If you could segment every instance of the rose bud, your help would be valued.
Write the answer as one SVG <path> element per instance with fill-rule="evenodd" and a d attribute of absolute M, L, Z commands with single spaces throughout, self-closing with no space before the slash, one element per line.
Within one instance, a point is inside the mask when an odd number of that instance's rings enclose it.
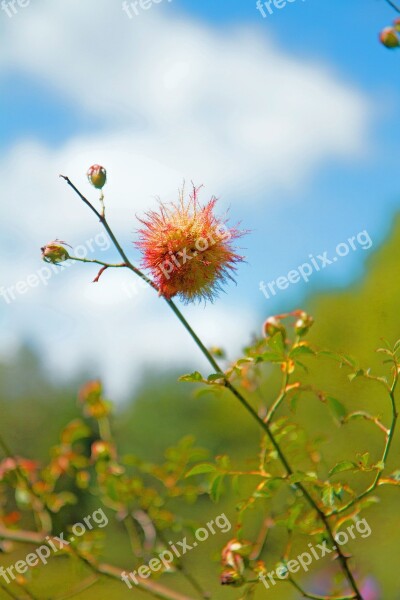
<path fill-rule="evenodd" d="M 54 264 L 58 264 L 65 261 L 69 259 L 69 254 L 65 247 L 60 244 L 65 244 L 65 242 L 61 242 L 58 240 L 49 243 L 41 248 L 42 255 L 42 259 L 46 262 Z"/>
<path fill-rule="evenodd" d="M 106 182 L 107 176 L 105 168 L 97 164 L 90 167 L 87 173 L 88 181 L 97 189 L 102 189 Z"/>
<path fill-rule="evenodd" d="M 399 32 L 400 32 L 400 18 L 398 18 L 394 20 L 394 29 Z"/>
<path fill-rule="evenodd" d="M 263 335 L 266 337 L 271 337 L 280 331 L 285 339 L 286 336 L 286 330 L 284 326 L 278 318 L 274 316 L 271 316 L 264 322 L 263 327 Z"/>
<path fill-rule="evenodd" d="M 314 319 L 309 315 L 305 312 L 301 312 L 299 315 L 299 319 L 296 322 L 294 327 L 295 333 L 299 336 L 303 336 L 308 333 L 309 329 L 310 329 L 314 322 Z"/>
<path fill-rule="evenodd" d="M 221 585 L 229 585 L 235 587 L 240 587 L 244 582 L 244 578 L 234 570 L 232 569 L 227 569 L 222 572 L 220 579 Z"/>
<path fill-rule="evenodd" d="M 389 49 L 393 49 L 400 46 L 400 42 L 397 33 L 396 29 L 393 27 L 385 27 L 381 32 L 379 38 L 382 44 Z"/>
<path fill-rule="evenodd" d="M 116 454 L 114 446 L 110 443 L 102 440 L 97 440 L 92 444 L 91 451 L 91 456 L 94 461 L 101 459 L 106 460 L 116 459 Z"/>

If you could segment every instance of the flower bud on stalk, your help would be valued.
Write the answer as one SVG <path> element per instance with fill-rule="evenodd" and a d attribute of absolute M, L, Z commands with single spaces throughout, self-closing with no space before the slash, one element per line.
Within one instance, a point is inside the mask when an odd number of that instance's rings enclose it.
<path fill-rule="evenodd" d="M 314 323 L 314 319 L 309 315 L 305 312 L 301 312 L 299 315 L 299 319 L 296 322 L 294 328 L 295 332 L 298 336 L 302 336 L 306 335 L 313 324 Z"/>
<path fill-rule="evenodd" d="M 286 337 L 286 330 L 280 319 L 274 316 L 271 316 L 264 322 L 263 327 L 263 335 L 266 337 L 271 337 L 280 331 L 285 339 Z"/>
<path fill-rule="evenodd" d="M 231 539 L 222 550 L 222 565 L 224 569 L 221 575 L 220 580 L 222 585 L 241 586 L 244 582 L 244 574 L 246 563 L 246 558 L 251 550 L 251 544 L 248 542 L 242 542 L 236 539 Z"/>
<path fill-rule="evenodd" d="M 221 585 L 229 585 L 235 587 L 240 587 L 244 582 L 244 578 L 234 570 L 232 569 L 227 569 L 222 572 L 220 579 Z"/>
<path fill-rule="evenodd" d="M 107 176 L 106 169 L 100 165 L 96 164 L 91 166 L 88 170 L 87 175 L 89 182 L 97 189 L 101 190 L 104 186 L 106 182 Z"/>
<path fill-rule="evenodd" d="M 390 49 L 396 48 L 400 46 L 400 41 L 397 33 L 399 25 L 400 24 L 396 23 L 395 27 L 387 27 L 382 30 L 380 34 L 379 38 L 382 44 L 386 47 Z"/>
<path fill-rule="evenodd" d="M 58 264 L 65 261 L 69 259 L 69 255 L 66 249 L 62 244 L 66 244 L 66 242 L 56 240 L 47 244 L 41 248 L 42 255 L 42 259 L 46 262 L 54 264 Z"/>

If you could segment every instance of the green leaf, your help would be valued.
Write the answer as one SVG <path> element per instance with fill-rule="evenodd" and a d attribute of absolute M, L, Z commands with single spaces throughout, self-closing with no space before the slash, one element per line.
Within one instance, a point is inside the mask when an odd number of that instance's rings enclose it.
<path fill-rule="evenodd" d="M 307 473 L 299 471 L 290 475 L 288 479 L 293 484 L 294 484 L 307 481 L 314 481 L 318 478 L 317 477 L 315 473 Z"/>
<path fill-rule="evenodd" d="M 282 355 L 281 355 L 276 352 L 271 351 L 267 351 L 256 357 L 256 362 L 282 362 Z"/>
<path fill-rule="evenodd" d="M 397 470 L 390 474 L 389 478 L 400 482 L 400 470 Z"/>
<path fill-rule="evenodd" d="M 283 337 L 281 332 L 277 332 L 277 333 L 272 336 L 273 337 L 268 338 L 268 346 L 282 358 L 284 357 L 285 347 Z"/>
<path fill-rule="evenodd" d="M 375 496 L 370 496 L 361 500 L 357 503 L 361 511 L 362 510 L 368 508 L 371 506 L 380 502 L 379 498 Z"/>
<path fill-rule="evenodd" d="M 329 472 L 329 476 L 331 476 L 337 473 L 341 472 L 350 471 L 356 469 L 357 469 L 357 465 L 353 462 L 349 461 L 342 461 L 334 466 Z"/>
<path fill-rule="evenodd" d="M 210 493 L 211 498 L 214 502 L 218 502 L 220 498 L 222 491 L 222 487 L 224 478 L 224 474 L 218 474 L 213 480 L 211 484 Z"/>
<path fill-rule="evenodd" d="M 370 453 L 368 451 L 362 454 L 357 454 L 357 456 L 360 466 L 366 468 L 364 467 L 368 467 L 370 457 Z"/>
<path fill-rule="evenodd" d="M 185 476 L 187 478 L 195 475 L 207 473 L 214 472 L 218 469 L 217 468 L 214 464 L 208 463 L 202 463 L 195 466 L 191 469 L 188 472 Z"/>
<path fill-rule="evenodd" d="M 300 356 L 309 355 L 313 356 L 315 355 L 315 351 L 306 344 L 301 344 L 296 346 L 291 350 L 289 354 L 290 358 L 296 359 L 296 358 Z"/>
<path fill-rule="evenodd" d="M 347 413 L 346 409 L 342 403 L 336 399 L 330 396 L 327 396 L 326 399 L 328 405 L 334 417 L 340 422 L 342 422 L 345 417 L 346 417 Z"/>
<path fill-rule="evenodd" d="M 238 496 L 240 495 L 239 476 L 238 475 L 234 475 L 231 480 L 231 485 L 233 493 Z"/>
<path fill-rule="evenodd" d="M 187 382 L 203 382 L 204 380 L 203 376 L 197 371 L 193 372 L 194 373 L 182 375 L 178 380 L 180 381 Z"/>
<path fill-rule="evenodd" d="M 216 373 L 214 374 L 210 374 L 207 379 L 207 381 L 212 382 L 219 380 L 224 380 L 224 375 L 221 373 Z"/>
<path fill-rule="evenodd" d="M 325 506 L 329 507 L 333 507 L 335 504 L 335 493 L 334 489 L 331 485 L 327 485 L 324 490 L 322 496 L 322 501 Z"/>

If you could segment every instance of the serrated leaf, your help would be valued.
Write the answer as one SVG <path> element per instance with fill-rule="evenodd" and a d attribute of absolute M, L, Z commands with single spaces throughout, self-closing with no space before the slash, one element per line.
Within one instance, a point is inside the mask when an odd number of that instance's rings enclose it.
<path fill-rule="evenodd" d="M 220 498 L 222 491 L 222 487 L 224 478 L 224 474 L 218 474 L 213 480 L 211 484 L 210 491 L 210 495 L 211 499 L 215 502 L 218 502 Z"/>
<path fill-rule="evenodd" d="M 316 474 L 312 473 L 307 473 L 299 471 L 292 474 L 288 477 L 290 483 L 294 484 L 307 481 L 315 481 L 317 478 Z"/>
<path fill-rule="evenodd" d="M 339 401 L 335 398 L 331 396 L 327 396 L 326 401 L 332 413 L 336 419 L 340 422 L 342 422 L 345 417 L 346 417 L 347 413 L 345 406 Z"/>
<path fill-rule="evenodd" d="M 390 474 L 389 478 L 394 480 L 400 482 L 400 470 L 397 470 Z"/>
<path fill-rule="evenodd" d="M 357 469 L 357 465 L 353 462 L 349 461 L 342 461 L 334 466 L 329 472 L 329 476 L 331 476 L 337 473 L 342 472 L 348 471 L 352 470 Z"/>
<path fill-rule="evenodd" d="M 335 504 L 335 492 L 333 486 L 329 485 L 328 485 L 324 488 L 322 496 L 322 501 L 325 506 L 332 508 Z"/>
<path fill-rule="evenodd" d="M 182 375 L 178 380 L 180 381 L 187 382 L 200 382 L 204 381 L 204 379 L 202 375 L 197 371 L 195 371 L 194 373 Z"/>
<path fill-rule="evenodd" d="M 219 380 L 224 380 L 224 375 L 221 373 L 214 373 L 216 374 L 211 374 L 207 377 L 207 381 L 212 382 Z"/>
<path fill-rule="evenodd" d="M 231 484 L 232 490 L 235 494 L 235 495 L 239 496 L 240 494 L 239 480 L 239 476 L 238 475 L 234 475 L 231 480 Z"/>
<path fill-rule="evenodd" d="M 316 354 L 314 350 L 309 346 L 307 344 L 303 343 L 294 347 L 290 352 L 289 356 L 294 359 L 298 357 L 299 356 L 309 355 L 313 356 Z"/>
<path fill-rule="evenodd" d="M 216 472 L 217 468 L 214 464 L 210 463 L 202 463 L 195 466 L 191 469 L 188 472 L 185 476 L 187 478 L 196 475 L 207 473 Z"/>
<path fill-rule="evenodd" d="M 279 354 L 275 352 L 271 351 L 266 351 L 257 357 L 256 362 L 282 362 L 282 356 Z"/>
<path fill-rule="evenodd" d="M 370 457 L 370 454 L 367 450 L 367 452 L 360 454 L 362 453 L 357 454 L 357 457 L 359 461 L 359 464 L 364 468 L 368 466 L 369 461 Z"/>
<path fill-rule="evenodd" d="M 284 342 L 283 337 L 281 332 L 277 332 L 277 333 L 272 336 L 273 337 L 268 338 L 268 346 L 281 357 L 283 358 L 285 350 Z"/>
<path fill-rule="evenodd" d="M 365 509 L 371 506 L 380 502 L 379 498 L 375 496 L 370 496 L 366 498 L 359 501 L 358 505 L 360 509 L 361 510 Z"/>

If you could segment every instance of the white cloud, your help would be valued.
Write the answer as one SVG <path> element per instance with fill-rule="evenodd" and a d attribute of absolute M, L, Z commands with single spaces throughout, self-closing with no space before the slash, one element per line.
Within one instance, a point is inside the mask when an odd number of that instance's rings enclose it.
<path fill-rule="evenodd" d="M 113 6 L 107 1 L 81 0 L 42 2 L 37 1 L 4 24 L 0 72 L 11 68 L 58 92 L 77 109 L 99 120 L 98 133 L 69 139 L 57 150 L 35 141 L 24 141 L 16 145 L 0 165 L 4 201 L 0 207 L 0 223 L 8 235 L 3 238 L 0 265 L 6 287 L 40 268 L 36 254 L 40 245 L 58 236 L 78 245 L 99 232 L 99 225 L 57 175 L 65 172 L 96 202 L 96 194 L 85 181 L 85 170 L 95 161 L 105 165 L 110 173 L 106 193 L 110 221 L 129 241 L 136 226 L 134 214 L 152 206 L 157 195 L 164 199 L 174 197 L 183 179 L 206 183 L 206 194 L 223 195 L 223 202 L 250 204 L 272 199 L 279 190 L 291 190 L 310 178 L 326 160 L 348 160 L 360 154 L 368 143 L 369 105 L 363 95 L 324 66 L 291 56 L 267 38 L 262 30 L 246 27 L 218 30 L 177 15 L 171 5 L 159 6 L 129 21 L 118 2 Z M 2 308 L 8 312 L 8 331 L 20 338 L 33 336 L 41 346 L 50 365 L 67 373 L 89 358 L 101 365 L 115 389 L 121 392 L 149 360 L 171 362 L 190 356 L 194 368 L 197 358 L 192 343 L 160 306 L 162 302 L 143 293 L 135 303 L 121 297 L 120 274 L 108 275 L 97 288 L 86 283 L 89 275 L 75 268 Z M 220 339 L 236 350 L 249 337 L 251 297 L 247 308 L 231 311 L 222 302 L 204 312 L 200 307 L 189 311 L 201 332 L 214 344 Z M 8 248 L 17 241 L 18 268 L 11 262 Z"/>
<path fill-rule="evenodd" d="M 239 184 L 256 198 L 263 185 L 271 191 L 277 187 L 294 187 L 326 159 L 351 157 L 365 146 L 369 110 L 365 99 L 357 90 L 341 81 L 322 64 L 314 64 L 287 54 L 264 35 L 262 29 L 246 27 L 218 30 L 176 15 L 172 5 L 158 6 L 132 20 L 128 19 L 118 3 L 114 6 L 98 0 L 71 0 L 37 3 L 9 22 L 5 32 L 3 65 L 28 73 L 57 90 L 77 107 L 99 119 L 99 127 L 107 126 L 124 132 L 121 139 L 129 141 L 132 154 L 148 156 L 196 181 L 206 182 L 220 193 L 234 191 Z M 109 143 L 108 135 L 93 140 L 100 154 Z M 140 172 L 131 164 L 131 179 Z"/>

